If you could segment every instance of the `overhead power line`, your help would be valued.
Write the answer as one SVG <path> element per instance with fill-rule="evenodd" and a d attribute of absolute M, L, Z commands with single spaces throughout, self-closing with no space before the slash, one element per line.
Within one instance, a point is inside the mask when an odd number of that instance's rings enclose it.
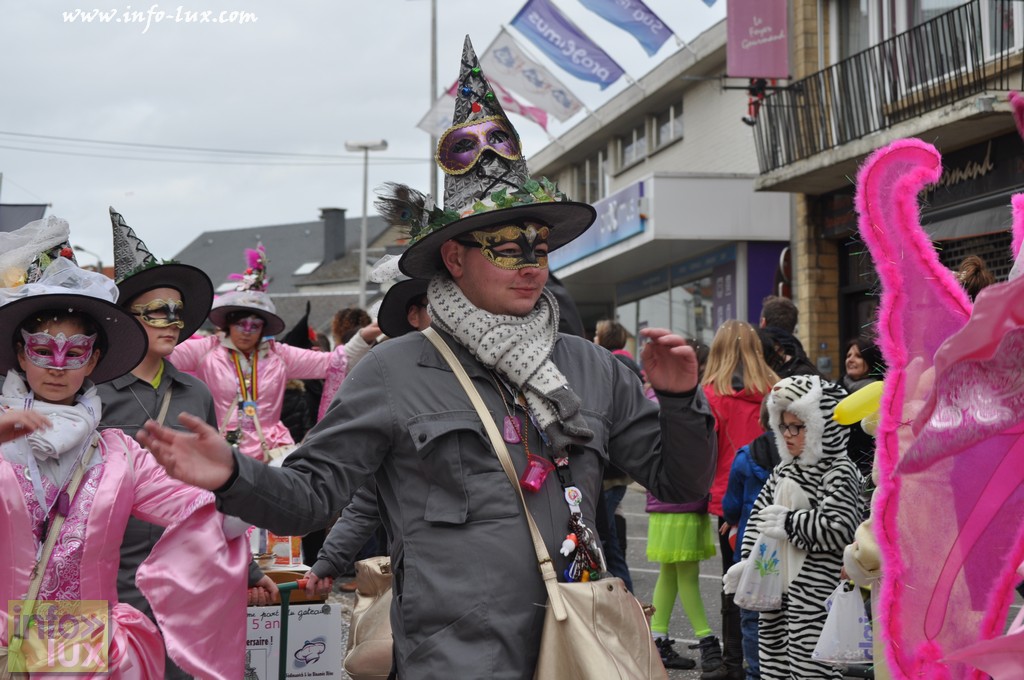
<path fill-rule="evenodd" d="M 362 164 L 362 156 L 358 154 L 345 155 L 213 148 L 128 142 L 0 131 L 0 137 L 13 137 L 21 140 L 23 144 L 36 144 L 49 145 L 57 148 L 36 148 L 0 144 L 0 148 L 18 151 L 122 160 L 136 160 L 154 162 L 191 163 L 225 165 L 310 166 L 356 166 Z M 388 157 L 377 157 L 374 163 L 389 164 L 404 164 L 429 162 L 428 158 Z M 173 157 L 169 154 L 211 154 L 212 158 L 195 157 L 189 158 Z M 83 148 L 79 145 L 94 145 L 96 149 Z M 151 155 L 123 155 L 127 153 L 141 154 L 147 152 Z M 122 155 L 111 155 L 119 151 Z M 233 159 L 229 156 L 242 157 Z"/>

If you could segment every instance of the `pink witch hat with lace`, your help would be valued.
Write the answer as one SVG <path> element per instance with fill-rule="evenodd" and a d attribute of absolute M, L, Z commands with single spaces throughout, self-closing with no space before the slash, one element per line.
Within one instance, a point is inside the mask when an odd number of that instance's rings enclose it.
<path fill-rule="evenodd" d="M 894 678 L 979 678 L 997 663 L 1004 674 L 1007 647 L 1016 650 L 1017 670 L 1000 677 L 1020 677 L 1024 669 L 1024 634 L 1001 639 L 1018 567 L 1024 559 L 1024 343 L 1024 277 L 985 288 L 973 306 L 952 272 L 943 267 L 919 222 L 917 197 L 923 188 L 939 180 L 942 160 L 935 148 L 914 138 L 893 143 L 870 156 L 858 175 L 857 206 L 860 232 L 873 257 L 882 285 L 878 327 L 880 344 L 890 369 L 886 379 L 876 440 L 881 482 L 873 503 L 884 567 L 879 617 Z M 1019 252 L 1024 229 L 1024 196 L 1014 196 L 1014 249 Z"/>
<path fill-rule="evenodd" d="M 238 282 L 236 289 L 219 296 L 214 301 L 207 318 L 220 329 L 227 329 L 229 315 L 234 312 L 248 311 L 263 318 L 265 325 L 263 332 L 267 337 L 277 335 L 285 330 L 285 323 L 276 313 L 276 307 L 266 291 L 268 285 L 267 276 L 267 268 L 268 260 L 263 245 L 259 244 L 256 249 L 246 249 L 247 267 L 244 273 L 232 274 L 228 277 Z"/>

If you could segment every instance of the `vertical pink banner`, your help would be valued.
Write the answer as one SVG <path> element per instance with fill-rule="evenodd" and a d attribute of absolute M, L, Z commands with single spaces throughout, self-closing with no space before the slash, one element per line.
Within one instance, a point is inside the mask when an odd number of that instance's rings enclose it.
<path fill-rule="evenodd" d="M 789 41 L 787 7 L 787 0 L 727 0 L 727 76 L 732 77 L 755 78 L 789 78 Z"/>

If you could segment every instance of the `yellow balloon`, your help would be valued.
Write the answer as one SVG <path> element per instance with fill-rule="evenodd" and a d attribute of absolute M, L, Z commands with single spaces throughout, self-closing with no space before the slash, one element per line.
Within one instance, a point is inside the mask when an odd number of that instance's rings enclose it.
<path fill-rule="evenodd" d="M 878 410 L 884 385 L 883 381 L 876 381 L 851 394 L 838 403 L 835 409 L 833 419 L 843 425 L 849 425 L 860 421 Z"/>

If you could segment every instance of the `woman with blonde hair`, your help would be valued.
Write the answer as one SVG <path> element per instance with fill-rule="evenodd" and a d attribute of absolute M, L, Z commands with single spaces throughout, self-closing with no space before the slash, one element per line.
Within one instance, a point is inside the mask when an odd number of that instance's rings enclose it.
<path fill-rule="evenodd" d="M 730 528 L 723 518 L 722 500 L 727 490 L 729 473 L 737 450 L 749 444 L 763 432 L 760 422 L 761 403 L 779 378 L 765 361 L 762 344 L 756 330 L 751 324 L 737 320 L 728 320 L 719 328 L 711 345 L 702 384 L 716 422 L 718 442 L 718 456 L 715 476 L 711 489 L 709 512 L 718 516 L 723 573 L 733 564 L 733 547 L 730 542 Z M 722 627 L 725 661 L 717 673 L 705 674 L 703 678 L 744 678 L 740 613 L 731 596 L 722 594 Z"/>

